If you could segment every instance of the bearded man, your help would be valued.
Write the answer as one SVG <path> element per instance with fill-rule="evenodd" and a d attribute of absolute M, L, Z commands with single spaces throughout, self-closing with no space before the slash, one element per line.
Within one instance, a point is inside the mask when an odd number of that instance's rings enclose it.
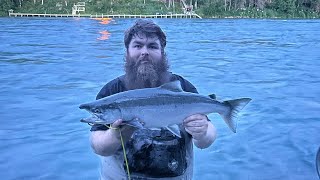
<path fill-rule="evenodd" d="M 193 171 L 193 142 L 196 147 L 203 149 L 210 146 L 214 141 L 216 137 L 216 130 L 212 123 L 208 120 L 207 116 L 202 114 L 195 114 L 185 118 L 180 126 L 179 124 L 181 138 L 175 136 L 169 131 L 165 129 L 141 129 L 137 130 L 126 125 L 122 125 L 122 119 L 116 120 L 109 128 L 103 125 L 94 125 L 91 129 L 91 145 L 95 153 L 101 156 L 101 174 L 100 179 L 104 180 L 117 179 L 127 179 L 126 164 L 124 160 L 123 150 L 121 147 L 120 132 L 114 128 L 120 129 L 123 138 L 125 142 L 126 153 L 131 179 L 192 179 Z M 179 80 L 184 91 L 193 93 L 197 93 L 196 89 L 189 81 L 178 75 L 170 72 L 168 62 L 164 51 L 166 44 L 166 36 L 159 26 L 150 20 L 143 20 L 139 19 L 125 32 L 124 43 L 126 48 L 125 63 L 125 75 L 116 78 L 108 83 L 101 89 L 96 98 L 99 99 L 110 95 L 129 90 L 147 88 L 153 88 L 172 81 Z M 153 119 L 157 122 L 157 116 Z"/>

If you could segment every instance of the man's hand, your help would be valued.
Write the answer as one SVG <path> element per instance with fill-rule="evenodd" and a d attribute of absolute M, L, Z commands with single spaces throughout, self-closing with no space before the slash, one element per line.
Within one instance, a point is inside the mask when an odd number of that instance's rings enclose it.
<path fill-rule="evenodd" d="M 127 125 L 123 125 L 123 120 L 119 119 L 118 118 L 111 126 L 111 128 L 105 131 L 92 131 L 90 137 L 91 145 L 95 153 L 100 155 L 103 156 L 109 156 L 114 154 L 121 146 L 121 142 L 120 131 L 124 141 L 125 142 L 130 139 L 130 138 L 135 130 L 135 128 Z"/>
<path fill-rule="evenodd" d="M 199 114 L 188 116 L 184 121 L 185 130 L 190 134 L 191 134 L 194 140 L 194 144 L 199 148 L 203 149 L 208 147 L 213 143 L 216 138 L 216 130 L 212 123 L 208 121 L 207 115 Z"/>
<path fill-rule="evenodd" d="M 192 115 L 186 118 L 184 121 L 185 130 L 191 135 L 192 135 L 193 139 L 198 140 L 199 140 L 206 135 L 208 128 L 208 119 L 206 115 L 198 114 L 194 114 L 196 115 Z"/>
<path fill-rule="evenodd" d="M 122 123 L 123 122 L 122 119 L 119 119 L 115 121 L 114 122 L 111 126 L 113 128 L 118 128 Z"/>
<path fill-rule="evenodd" d="M 122 125 L 123 121 L 122 119 L 120 119 L 116 120 L 111 126 L 111 129 L 109 130 L 112 130 L 115 137 L 119 139 L 120 139 L 120 135 L 119 130 L 120 130 L 122 135 L 125 139 L 129 139 L 133 133 L 136 129 L 136 128 L 126 125 Z"/>

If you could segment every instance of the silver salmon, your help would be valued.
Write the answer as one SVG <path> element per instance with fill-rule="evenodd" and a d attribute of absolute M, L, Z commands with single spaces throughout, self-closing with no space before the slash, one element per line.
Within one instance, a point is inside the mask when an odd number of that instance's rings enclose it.
<path fill-rule="evenodd" d="M 216 100 L 214 96 L 206 96 L 194 93 L 184 92 L 181 87 L 180 81 L 173 81 L 156 88 L 149 88 L 133 90 L 118 93 L 89 103 L 81 104 L 79 108 L 86 110 L 92 114 L 90 118 L 81 119 L 81 122 L 84 122 L 92 124 L 100 124 L 107 125 L 111 124 L 118 119 L 123 119 L 123 123 L 138 128 L 159 128 L 164 127 L 166 128 L 176 135 L 179 135 L 174 125 L 181 124 L 186 117 L 195 114 L 205 114 L 216 113 L 220 114 L 223 119 L 232 131 L 236 132 L 237 125 L 235 119 L 239 111 L 252 100 L 249 98 L 244 98 L 225 101 L 221 102 Z"/>

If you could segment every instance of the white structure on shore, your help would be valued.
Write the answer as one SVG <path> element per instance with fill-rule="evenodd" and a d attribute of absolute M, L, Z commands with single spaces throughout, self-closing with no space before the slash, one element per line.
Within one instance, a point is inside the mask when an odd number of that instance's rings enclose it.
<path fill-rule="evenodd" d="M 85 12 L 85 2 L 78 2 L 78 3 L 73 5 L 72 10 L 72 15 L 77 15 L 79 13 L 80 15 L 80 12 Z"/>

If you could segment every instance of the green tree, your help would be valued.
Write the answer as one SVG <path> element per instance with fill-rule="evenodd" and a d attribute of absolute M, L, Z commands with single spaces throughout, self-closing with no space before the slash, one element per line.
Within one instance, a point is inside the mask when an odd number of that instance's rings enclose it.
<path fill-rule="evenodd" d="M 14 3 L 10 0 L 0 0 L 0 16 L 7 16 L 8 14 L 8 10 L 13 9 L 14 9 Z"/>
<path fill-rule="evenodd" d="M 271 4 L 271 6 L 270 7 L 274 9 L 280 13 L 284 14 L 288 17 L 294 17 L 294 15 L 296 8 L 296 0 L 274 0 Z"/>

